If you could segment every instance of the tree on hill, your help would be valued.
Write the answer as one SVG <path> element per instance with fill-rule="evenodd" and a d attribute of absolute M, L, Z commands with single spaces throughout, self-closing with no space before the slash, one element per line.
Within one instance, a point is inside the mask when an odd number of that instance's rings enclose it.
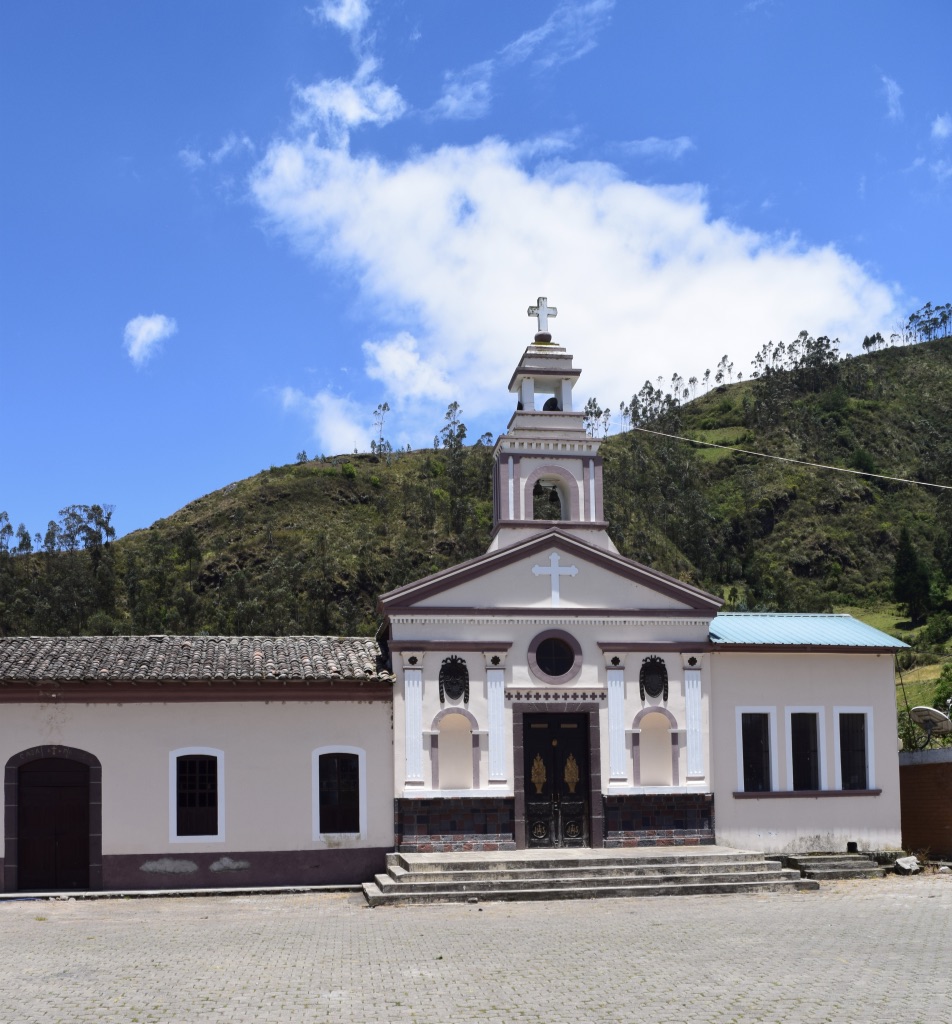
<path fill-rule="evenodd" d="M 893 578 L 893 596 L 898 603 L 906 608 L 914 626 L 923 621 L 930 608 L 930 578 L 928 570 L 919 557 L 912 543 L 908 528 L 902 527 L 895 562 Z"/>

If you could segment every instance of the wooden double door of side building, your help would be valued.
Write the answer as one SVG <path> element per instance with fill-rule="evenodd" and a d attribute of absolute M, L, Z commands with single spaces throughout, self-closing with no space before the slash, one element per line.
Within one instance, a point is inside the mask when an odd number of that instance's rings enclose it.
<path fill-rule="evenodd" d="M 528 848 L 581 847 L 589 846 L 589 751 L 588 716 L 584 714 L 557 714 L 525 714 L 524 720 L 525 793 L 526 807 L 526 838 Z"/>
<path fill-rule="evenodd" d="M 20 766 L 18 774 L 18 889 L 26 890 L 86 889 L 89 885 L 90 856 L 89 766 L 69 759 L 54 757 L 35 760 Z"/>

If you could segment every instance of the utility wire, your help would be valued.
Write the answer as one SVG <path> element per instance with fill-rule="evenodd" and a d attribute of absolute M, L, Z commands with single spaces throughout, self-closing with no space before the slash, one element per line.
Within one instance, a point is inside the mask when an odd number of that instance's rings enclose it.
<path fill-rule="evenodd" d="M 842 467 L 833 466 L 762 453 L 735 447 L 709 442 L 635 426 L 631 429 L 649 434 L 739 453 L 761 458 L 774 460 L 803 466 L 870 478 L 921 486 L 942 490 L 952 491 L 952 485 L 944 485 L 868 472 Z"/>

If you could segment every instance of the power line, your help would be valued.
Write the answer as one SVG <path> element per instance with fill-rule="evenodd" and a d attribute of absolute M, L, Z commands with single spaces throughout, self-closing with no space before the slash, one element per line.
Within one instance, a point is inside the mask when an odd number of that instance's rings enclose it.
<path fill-rule="evenodd" d="M 636 426 L 631 429 L 645 433 L 695 444 L 745 454 L 751 456 L 836 472 L 942 490 L 952 491 L 952 485 L 944 485 L 868 472 L 841 467 L 827 465 L 758 452 L 653 430 Z"/>

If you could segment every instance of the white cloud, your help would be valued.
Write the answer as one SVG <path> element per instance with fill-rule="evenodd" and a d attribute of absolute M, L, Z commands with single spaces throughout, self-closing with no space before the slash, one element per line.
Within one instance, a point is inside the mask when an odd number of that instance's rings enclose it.
<path fill-rule="evenodd" d="M 563 0 L 542 25 L 525 33 L 502 50 L 501 57 L 506 63 L 521 63 L 538 53 L 535 63 L 537 67 L 546 68 L 578 59 L 595 48 L 597 34 L 607 25 L 615 0 Z"/>
<path fill-rule="evenodd" d="M 368 416 L 353 400 L 325 389 L 309 396 L 297 388 L 286 387 L 279 392 L 283 409 L 302 414 L 309 420 L 315 440 L 324 446 L 324 454 L 350 453 L 355 450 L 368 451 L 370 439 L 374 436 L 373 426 Z"/>
<path fill-rule="evenodd" d="M 416 338 L 408 332 L 400 332 L 396 336 L 381 342 L 366 341 L 362 346 L 367 359 L 366 372 L 370 378 L 383 382 L 399 406 L 410 399 L 427 398 L 433 401 L 452 400 L 453 388 L 433 359 L 425 360 L 420 355 Z"/>
<path fill-rule="evenodd" d="M 220 164 L 227 158 L 237 153 L 244 152 L 253 153 L 255 148 L 253 143 L 247 135 L 239 136 L 235 133 L 231 133 L 222 140 L 218 148 L 209 155 L 208 159 L 215 164 Z"/>
<path fill-rule="evenodd" d="M 952 178 L 952 161 L 948 160 L 939 160 L 934 162 L 930 165 L 930 169 L 938 182 L 944 182 Z"/>
<path fill-rule="evenodd" d="M 952 116 L 947 113 L 936 117 L 931 126 L 931 138 L 938 140 L 944 140 L 952 136 Z"/>
<path fill-rule="evenodd" d="M 325 131 L 327 139 L 337 146 L 346 144 L 350 129 L 364 123 L 384 125 L 402 116 L 406 109 L 406 104 L 395 87 L 386 85 L 376 76 L 377 64 L 372 58 L 362 62 L 350 83 L 339 79 L 321 81 L 297 90 L 298 108 L 296 118 L 299 125 L 308 128 L 320 127 Z"/>
<path fill-rule="evenodd" d="M 574 353 L 584 372 L 578 399 L 593 395 L 615 408 L 650 378 L 700 374 L 726 352 L 746 376 L 751 358 L 767 340 L 791 339 L 802 329 L 854 341 L 892 321 L 897 312 L 892 291 L 832 245 L 806 246 L 796 238 L 762 235 L 711 215 L 702 186 L 651 187 L 626 179 L 616 166 L 551 158 L 534 167 L 518 148 L 492 138 L 474 146 L 443 147 L 393 164 L 320 145 L 313 139 L 274 143 L 252 177 L 253 194 L 275 230 L 286 235 L 298 249 L 352 275 L 361 288 L 363 305 L 398 331 L 389 341 L 365 343 L 365 373 L 387 387 L 389 403 L 410 390 L 415 395 L 401 414 L 401 426 L 415 443 L 425 443 L 448 396 L 460 401 L 469 422 L 499 423 L 511 404 L 503 386 L 534 329 L 524 310 L 540 293 L 560 308 L 552 333 Z"/>
<path fill-rule="evenodd" d="M 687 152 L 695 148 L 693 141 L 688 136 L 681 136 L 673 138 L 662 138 L 653 136 L 638 140 L 632 140 L 621 144 L 621 148 L 631 155 L 646 158 L 678 159 Z"/>
<path fill-rule="evenodd" d="M 369 17 L 369 7 L 365 0 L 322 0 L 318 7 L 306 9 L 314 18 L 329 22 L 345 33 L 356 35 L 361 32 Z"/>
<path fill-rule="evenodd" d="M 615 0 L 563 0 L 542 25 L 525 33 L 501 49 L 497 56 L 474 64 L 460 71 L 450 71 L 445 74 L 443 94 L 430 110 L 431 115 L 451 119 L 476 119 L 488 113 L 492 96 L 492 81 L 500 66 L 513 66 L 523 63 L 539 53 L 534 66 L 545 69 L 577 59 L 589 52 L 596 46 L 596 37 L 608 22 Z"/>
<path fill-rule="evenodd" d="M 887 117 L 892 120 L 901 120 L 903 116 L 903 111 L 901 103 L 901 96 L 903 91 L 896 81 L 884 75 L 881 79 L 884 93 L 887 105 Z"/>
<path fill-rule="evenodd" d="M 126 323 L 124 331 L 124 343 L 130 357 L 136 366 L 141 366 L 157 351 L 162 341 L 174 335 L 177 331 L 177 324 L 174 319 L 161 314 L 154 314 L 150 316 L 137 316 Z"/>
<path fill-rule="evenodd" d="M 473 65 L 460 72 L 446 72 L 444 90 L 440 98 L 431 110 L 433 115 L 450 119 L 474 119 L 484 116 L 488 113 L 491 99 L 491 84 L 494 68 L 494 61 L 488 60 Z"/>
<path fill-rule="evenodd" d="M 205 166 L 205 160 L 199 151 L 191 148 L 184 148 L 179 151 L 178 156 L 186 168 L 191 171 L 197 171 Z"/>

